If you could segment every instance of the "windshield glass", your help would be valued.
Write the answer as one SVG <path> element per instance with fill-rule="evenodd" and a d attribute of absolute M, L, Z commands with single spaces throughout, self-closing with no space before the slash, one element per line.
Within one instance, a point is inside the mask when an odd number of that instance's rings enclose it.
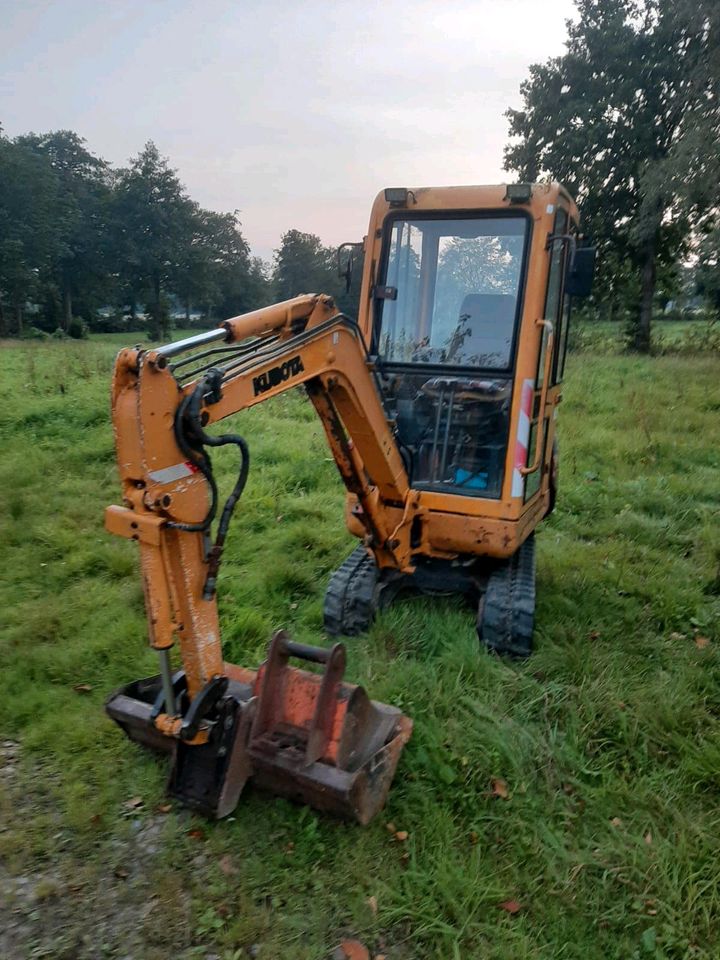
<path fill-rule="evenodd" d="M 511 365 L 511 352 L 521 278 L 527 221 L 524 217 L 433 219 L 396 219 L 392 226 L 385 278 L 386 297 L 383 301 L 379 353 L 389 362 L 436 364 L 506 369 Z"/>

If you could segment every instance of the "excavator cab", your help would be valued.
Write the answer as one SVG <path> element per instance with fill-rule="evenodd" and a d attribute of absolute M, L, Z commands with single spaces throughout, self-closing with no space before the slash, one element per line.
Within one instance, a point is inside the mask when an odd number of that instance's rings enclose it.
<path fill-rule="evenodd" d="M 576 205 L 559 184 L 385 190 L 376 198 L 363 248 L 363 274 L 358 318 L 345 316 L 328 295 L 308 294 L 224 321 L 218 328 L 153 349 L 124 349 L 117 357 L 112 384 L 112 412 L 123 503 L 106 508 L 106 529 L 139 543 L 150 645 L 159 653 L 159 675 L 127 684 L 107 701 L 107 711 L 132 739 L 173 755 L 169 792 L 193 808 L 217 818 L 231 812 L 247 782 L 365 824 L 381 809 L 413 723 L 396 708 L 370 700 L 363 689 L 344 680 L 345 646 L 310 647 L 276 631 L 265 662 L 254 670 L 224 662 L 217 609 L 218 575 L 230 522 L 247 480 L 251 452 L 242 435 L 212 431 L 212 425 L 300 385 L 316 410 L 347 493 L 345 522 L 361 542 L 330 579 L 325 596 L 324 623 L 329 636 L 352 636 L 367 630 L 377 612 L 404 591 L 465 594 L 476 606 L 480 644 L 497 653 L 526 657 L 531 651 L 535 600 L 534 529 L 554 503 L 556 480 L 555 424 L 565 363 L 570 294 L 588 293 L 595 251 L 579 246 Z M 210 452 L 225 446 L 238 450 L 238 478 L 222 507 Z M 352 252 L 342 274 L 352 279 Z M 320 672 L 289 663 L 315 663 Z"/>
<path fill-rule="evenodd" d="M 565 363 L 571 294 L 589 294 L 595 250 L 578 246 L 576 205 L 560 184 L 519 184 L 502 187 L 389 189 L 376 198 L 365 246 L 365 269 L 359 320 L 368 339 L 381 397 L 414 493 L 413 570 L 398 571 L 365 561 L 362 549 L 332 577 L 325 601 L 326 627 L 331 634 L 363 632 L 377 612 L 403 590 L 464 593 L 478 605 L 477 630 L 483 645 L 498 653 L 525 656 L 531 652 L 535 601 L 534 528 L 554 505 L 557 480 L 556 418 Z M 362 507 L 349 495 L 347 520 L 350 531 L 363 538 Z"/>

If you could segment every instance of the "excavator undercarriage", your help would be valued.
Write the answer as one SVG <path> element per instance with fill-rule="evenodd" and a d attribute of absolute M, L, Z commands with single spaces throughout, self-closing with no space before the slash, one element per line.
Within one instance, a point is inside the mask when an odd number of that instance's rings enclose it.
<path fill-rule="evenodd" d="M 480 642 L 489 652 L 523 658 L 531 655 L 535 604 L 535 575 L 534 534 L 530 534 L 512 558 L 505 560 L 472 559 L 458 562 L 441 559 L 418 561 L 414 572 L 379 571 L 372 556 L 360 545 L 332 575 L 326 591 L 324 607 L 324 625 L 329 636 L 355 636 L 368 631 L 378 611 L 385 609 L 403 592 L 436 595 L 456 594 L 465 596 L 477 610 L 476 628 Z"/>

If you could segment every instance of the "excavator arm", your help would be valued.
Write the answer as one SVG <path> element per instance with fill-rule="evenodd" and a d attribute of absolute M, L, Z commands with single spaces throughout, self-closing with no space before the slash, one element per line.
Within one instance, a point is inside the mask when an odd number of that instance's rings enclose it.
<path fill-rule="evenodd" d="M 255 764 L 263 767 L 258 745 L 286 711 L 274 701 L 270 681 L 283 692 L 294 686 L 306 692 L 306 708 L 289 725 L 316 741 L 325 735 L 326 763 L 354 752 L 343 745 L 340 705 L 358 701 L 344 741 L 369 721 L 373 731 L 366 740 L 394 741 L 392 771 L 411 727 L 394 708 L 372 704 L 386 713 L 377 721 L 362 690 L 341 682 L 343 657 L 274 637 L 267 663 L 256 673 L 223 663 L 215 585 L 229 522 L 247 478 L 250 454 L 243 438 L 234 434 L 214 435 L 208 428 L 232 415 L 303 383 L 320 418 L 345 487 L 357 497 L 367 540 L 380 566 L 411 572 L 410 527 L 417 507 L 397 444 L 384 412 L 363 338 L 356 324 L 337 310 L 330 296 L 306 295 L 228 320 L 215 330 L 152 350 L 126 349 L 117 356 L 112 385 L 112 415 L 124 503 L 106 508 L 106 528 L 112 533 L 138 541 L 151 647 L 159 651 L 160 677 L 150 714 L 125 692 L 107 710 L 128 730 L 140 721 L 153 732 L 136 737 L 147 743 L 160 738 L 181 743 L 184 749 L 209 749 L 217 735 L 218 709 L 226 702 L 229 681 L 248 683 L 261 700 L 255 721 L 246 716 L 242 734 L 253 747 Z M 237 480 L 221 511 L 209 450 L 222 445 L 236 445 L 241 461 Z M 331 689 L 317 690 L 317 676 L 286 667 L 289 655 L 325 663 Z M 183 665 L 181 683 L 172 675 L 169 652 L 177 640 Z M 390 530 L 384 504 L 403 507 L 402 521 Z M 375 794 L 352 814 L 362 821 L 376 805 Z M 180 796 L 197 774 L 177 773 L 184 780 Z M 236 694 L 236 710 L 245 711 L 247 696 Z M 304 793 L 313 801 L 313 784 Z M 384 777 L 382 800 L 390 782 Z"/>
<path fill-rule="evenodd" d="M 383 504 L 405 505 L 411 497 L 404 464 L 383 410 L 361 334 L 353 321 L 336 311 L 331 297 L 307 295 L 226 321 L 214 337 L 225 344 L 173 363 L 173 359 L 209 341 L 207 334 L 154 350 L 126 349 L 117 357 L 112 392 L 112 411 L 125 506 L 109 506 L 105 523 L 110 532 L 139 540 L 151 644 L 158 649 L 170 648 L 178 636 L 192 696 L 221 671 L 222 661 L 214 589 L 208 589 L 208 579 L 214 581 L 220 551 L 206 545 L 218 495 L 204 448 L 219 441 L 205 432 L 206 427 L 302 384 L 321 419 L 333 457 L 346 488 L 357 496 L 369 546 L 373 546 L 380 566 L 410 569 L 409 521 L 390 530 Z M 219 442 L 239 444 L 246 475 L 249 454 L 241 438 L 225 438 Z"/>

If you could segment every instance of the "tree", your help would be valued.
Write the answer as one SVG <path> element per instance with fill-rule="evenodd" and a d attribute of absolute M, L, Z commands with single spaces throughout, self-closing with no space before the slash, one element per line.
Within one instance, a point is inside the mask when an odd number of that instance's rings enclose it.
<path fill-rule="evenodd" d="M 222 318 L 227 318 L 262 307 L 273 300 L 271 282 L 268 277 L 266 264 L 258 257 L 252 257 L 246 270 L 232 269 L 223 270 L 220 280 L 221 297 L 216 306 Z"/>
<path fill-rule="evenodd" d="M 529 181 L 548 175 L 563 181 L 581 203 L 586 227 L 602 249 L 599 286 L 613 278 L 631 307 L 631 346 L 640 351 L 648 351 L 658 268 L 672 263 L 685 251 L 692 221 L 702 201 L 678 190 L 677 159 L 681 152 L 679 145 L 693 139 L 692 118 L 702 107 L 708 89 L 690 81 L 707 55 L 707 32 L 701 17 L 688 22 L 679 17 L 675 0 L 577 0 L 578 23 L 568 22 L 567 54 L 530 68 L 530 78 L 522 84 L 523 109 L 507 111 L 514 140 L 505 151 L 505 166 Z"/>
<path fill-rule="evenodd" d="M 47 160 L 26 147 L 3 136 L 0 129 L 0 333 L 7 333 L 6 308 L 14 314 L 14 333 L 21 335 L 25 304 L 40 291 L 41 281 L 53 262 L 65 254 L 58 215 L 61 205 L 58 179 Z"/>
<path fill-rule="evenodd" d="M 336 248 L 324 246 L 318 236 L 291 229 L 282 236 L 281 245 L 275 252 L 272 279 L 274 295 L 277 300 L 287 299 L 302 293 L 323 293 L 333 296 L 340 311 L 357 318 L 360 281 L 362 270 L 362 257 L 357 258 L 353 275 L 353 286 L 350 291 L 346 291 L 344 282 L 337 274 Z"/>
<path fill-rule="evenodd" d="M 138 156 L 130 161 L 130 166 L 117 172 L 114 193 L 114 229 L 122 279 L 130 298 L 133 312 L 138 299 L 148 296 L 151 333 L 154 337 L 168 335 L 170 324 L 169 312 L 163 293 L 169 290 L 171 281 L 177 278 L 185 243 L 193 231 L 197 211 L 167 159 L 162 157 L 152 141 L 148 142 Z"/>
<path fill-rule="evenodd" d="M 329 259 L 328 252 L 316 235 L 291 229 L 282 236 L 280 247 L 275 251 L 273 281 L 275 295 L 278 300 L 285 300 L 303 293 L 313 293 L 332 292 L 325 289 L 329 278 Z"/>
<path fill-rule="evenodd" d="M 716 321 L 720 321 L 720 223 L 716 222 L 701 239 L 698 248 L 698 258 L 695 273 L 698 293 L 705 299 Z"/>
<path fill-rule="evenodd" d="M 106 163 L 92 154 L 84 147 L 85 141 L 72 131 L 63 130 L 40 135 L 30 133 L 14 140 L 17 145 L 45 159 L 52 170 L 59 188 L 53 215 L 60 244 L 60 248 L 51 265 L 48 278 L 58 286 L 62 303 L 61 326 L 67 331 L 73 315 L 73 298 L 81 298 L 88 304 L 99 291 L 107 288 L 106 263 L 105 251 L 107 238 L 105 209 L 109 198 L 109 171 Z"/>

